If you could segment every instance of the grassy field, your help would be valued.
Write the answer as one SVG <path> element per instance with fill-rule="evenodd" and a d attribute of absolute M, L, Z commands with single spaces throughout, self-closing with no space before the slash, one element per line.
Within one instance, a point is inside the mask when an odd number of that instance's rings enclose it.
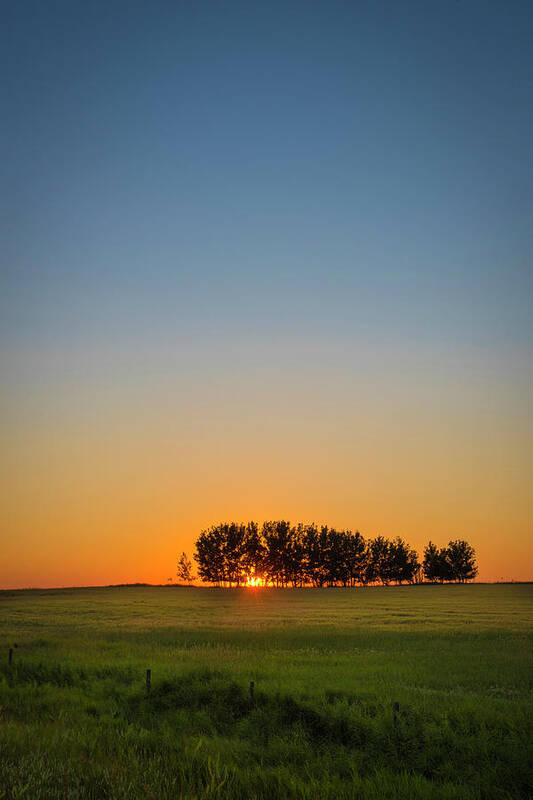
<path fill-rule="evenodd" d="M 533 585 L 475 585 L 317 590 L 142 588 L 78 589 L 0 593 L 0 798 L 265 798 L 499 798 L 533 797 L 533 710 L 532 695 Z M 145 692 L 146 668 L 152 669 L 152 692 Z M 12 666 L 8 666 L 8 649 L 17 643 Z M 249 681 L 255 681 L 254 700 L 250 700 Z M 396 724 L 392 707 L 399 702 Z"/>

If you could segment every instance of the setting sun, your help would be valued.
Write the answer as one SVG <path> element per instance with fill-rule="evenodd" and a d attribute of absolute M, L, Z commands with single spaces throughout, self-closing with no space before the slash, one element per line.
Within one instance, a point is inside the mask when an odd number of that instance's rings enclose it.
<path fill-rule="evenodd" d="M 250 574 L 247 578 L 245 586 L 250 587 L 257 587 L 265 585 L 264 579 Z"/>

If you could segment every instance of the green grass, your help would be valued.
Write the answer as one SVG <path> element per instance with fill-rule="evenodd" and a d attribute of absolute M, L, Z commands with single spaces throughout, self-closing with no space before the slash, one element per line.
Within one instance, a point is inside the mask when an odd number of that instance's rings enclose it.
<path fill-rule="evenodd" d="M 525 798 L 533 796 L 532 694 L 533 585 L 474 585 L 318 590 L 233 590 L 166 588 L 79 589 L 0 593 L 0 798 L 251 798 L 336 798 Z M 147 667 L 152 670 L 152 691 L 147 695 L 144 682 Z M 8 667 L 8 650 L 15 642 L 14 664 Z M 395 726 L 392 703 L 401 704 Z M 249 694 L 250 681 L 256 682 L 253 702 Z"/>

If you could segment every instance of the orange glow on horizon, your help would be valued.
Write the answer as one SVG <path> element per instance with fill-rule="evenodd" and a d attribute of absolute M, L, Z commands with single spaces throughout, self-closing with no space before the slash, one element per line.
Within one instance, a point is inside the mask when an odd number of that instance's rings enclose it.
<path fill-rule="evenodd" d="M 265 586 L 265 582 L 263 578 L 251 574 L 247 576 L 246 585 L 248 587 L 255 588 Z"/>
<path fill-rule="evenodd" d="M 441 548 L 452 539 L 467 539 L 476 550 L 480 581 L 532 580 L 531 535 L 529 416 L 519 403 L 507 406 L 503 394 L 494 396 L 499 405 L 487 413 L 488 383 L 473 386 L 444 371 L 439 381 L 414 368 L 391 347 L 374 374 L 370 365 L 353 357 L 368 379 L 363 392 L 350 377 L 307 367 L 284 381 L 282 393 L 274 380 L 247 381 L 239 372 L 220 373 L 215 389 L 203 375 L 177 371 L 158 391 L 149 381 L 133 382 L 117 362 L 113 380 L 92 375 L 87 381 L 56 380 L 54 391 L 28 392 L 12 401 L 0 424 L 3 443 L 0 588 L 83 586 L 141 582 L 165 584 L 183 550 L 192 560 L 200 531 L 223 520 L 289 520 L 360 531 L 365 538 L 402 536 L 421 556 L 429 538 Z M 41 362 L 20 357 L 21 375 L 35 375 Z M 241 582 L 250 588 L 269 585 L 250 572 Z M 306 365 L 306 354 L 292 342 L 290 351 Z M 78 353 L 75 363 L 85 363 Z"/>

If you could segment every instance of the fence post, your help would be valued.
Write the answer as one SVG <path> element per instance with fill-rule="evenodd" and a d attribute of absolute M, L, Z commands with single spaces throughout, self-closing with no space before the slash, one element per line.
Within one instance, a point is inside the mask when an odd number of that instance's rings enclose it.
<path fill-rule="evenodd" d="M 400 710 L 399 702 L 395 701 L 393 705 L 394 722 L 394 726 L 396 727 L 398 723 L 398 718 L 399 708 Z"/>
<path fill-rule="evenodd" d="M 13 665 L 12 664 L 13 658 L 13 649 L 11 648 L 9 649 L 8 662 L 9 666 Z"/>
<path fill-rule="evenodd" d="M 151 669 L 147 669 L 146 674 L 146 687 L 147 693 L 149 693 L 151 689 Z"/>
<path fill-rule="evenodd" d="M 252 682 L 251 680 L 249 689 L 250 693 L 250 697 L 253 703 L 254 697 L 254 689 L 255 685 L 253 680 Z"/>

